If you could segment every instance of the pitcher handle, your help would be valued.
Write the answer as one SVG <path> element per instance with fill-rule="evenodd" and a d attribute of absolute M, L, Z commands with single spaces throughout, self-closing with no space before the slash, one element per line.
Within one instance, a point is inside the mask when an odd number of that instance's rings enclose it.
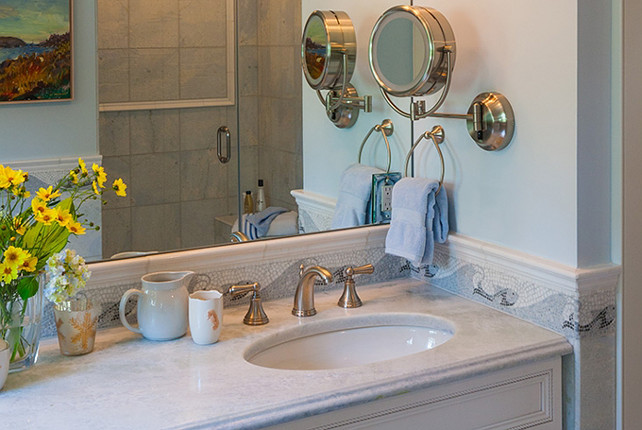
<path fill-rule="evenodd" d="M 125 308 L 128 300 L 131 295 L 139 295 L 139 300 L 143 293 L 137 289 L 131 289 L 126 291 L 122 297 L 120 302 L 119 309 L 119 316 L 122 323 L 126 328 L 133 332 L 137 333 L 142 334 L 141 329 L 131 326 L 128 322 L 125 315 Z"/>

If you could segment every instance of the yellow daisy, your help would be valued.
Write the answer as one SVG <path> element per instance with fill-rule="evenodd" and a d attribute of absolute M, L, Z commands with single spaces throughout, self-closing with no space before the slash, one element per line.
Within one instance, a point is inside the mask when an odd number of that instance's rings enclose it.
<path fill-rule="evenodd" d="M 3 255 L 5 256 L 4 262 L 5 266 L 9 267 L 16 268 L 22 265 L 26 259 L 28 259 L 30 256 L 29 252 L 17 247 L 9 246 L 5 251 Z"/>
<path fill-rule="evenodd" d="M 0 164 L 0 189 L 5 189 L 11 186 L 11 182 L 8 178 L 5 172 L 5 168 L 4 166 Z"/>
<path fill-rule="evenodd" d="M 39 215 L 37 214 L 41 214 L 48 210 L 46 203 L 38 198 L 34 198 L 31 203 L 31 207 L 35 217 Z"/>
<path fill-rule="evenodd" d="M 86 165 L 83 159 L 81 158 L 78 159 L 78 160 L 80 171 L 83 177 L 88 175 L 88 171 L 86 167 Z"/>
<path fill-rule="evenodd" d="M 4 283 L 8 283 L 12 281 L 17 278 L 18 274 L 17 273 L 17 269 L 18 268 L 9 266 L 3 263 L 0 263 L 0 278 Z"/>
<path fill-rule="evenodd" d="M 73 234 L 77 235 L 81 235 L 85 234 L 85 229 L 79 222 L 75 221 L 72 221 L 67 224 L 66 228 Z"/>
<path fill-rule="evenodd" d="M 20 170 L 14 170 L 7 166 L 8 167 L 4 167 L 4 171 L 2 181 L 4 183 L 8 182 L 10 184 L 2 188 L 6 188 L 11 185 L 19 185 L 26 181 L 28 177 L 27 173 Z"/>
<path fill-rule="evenodd" d="M 40 188 L 38 192 L 36 194 L 38 198 L 45 202 L 46 202 L 52 199 L 60 196 L 60 192 L 58 190 L 54 191 L 52 186 L 47 187 L 49 188 Z"/>
<path fill-rule="evenodd" d="M 17 217 L 13 217 L 13 222 L 14 228 L 17 234 L 22 235 L 26 232 L 26 226 L 27 225 L 23 224 L 22 220 Z"/>
<path fill-rule="evenodd" d="M 69 210 L 65 209 L 55 208 L 56 214 L 55 219 L 61 227 L 62 226 L 66 226 L 70 223 L 69 222 L 73 221 L 73 217 L 70 213 Z"/>
<path fill-rule="evenodd" d="M 69 173 L 71 179 L 73 184 L 78 184 L 78 178 L 77 173 L 75 170 L 71 170 Z"/>
<path fill-rule="evenodd" d="M 122 178 L 118 178 L 120 179 L 115 180 L 112 187 L 115 191 L 116 195 L 123 197 L 126 196 L 126 191 L 127 185 L 123 182 Z"/>
<path fill-rule="evenodd" d="M 53 222 L 57 220 L 57 212 L 55 209 L 51 209 L 47 208 L 45 211 L 41 212 L 34 213 L 36 221 L 41 223 L 45 225 L 51 225 L 52 223 Z"/>
<path fill-rule="evenodd" d="M 33 272 L 36 270 L 36 266 L 38 259 L 37 257 L 28 257 L 19 268 L 21 270 L 29 272 Z"/>
<path fill-rule="evenodd" d="M 105 188 L 104 185 L 107 179 L 107 175 L 102 166 L 98 166 L 97 164 L 93 163 L 92 165 L 92 169 L 96 174 L 96 179 L 97 183 L 100 188 Z"/>

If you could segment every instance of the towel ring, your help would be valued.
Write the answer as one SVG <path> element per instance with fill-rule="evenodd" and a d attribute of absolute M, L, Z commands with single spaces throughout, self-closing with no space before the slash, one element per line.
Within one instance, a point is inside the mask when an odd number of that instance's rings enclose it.
<path fill-rule="evenodd" d="M 408 177 L 408 167 L 409 161 L 416 148 L 423 139 L 431 139 L 433 142 L 439 156 L 441 165 L 441 175 L 439 181 L 439 185 L 435 195 L 438 195 L 443 185 L 445 166 L 443 155 L 440 149 L 439 144 L 443 143 L 445 135 L 443 127 L 437 125 L 429 132 L 427 131 L 418 138 L 409 151 L 406 157 L 405 163 L 404 176 Z"/>
<path fill-rule="evenodd" d="M 374 130 L 382 133 L 386 146 L 387 150 L 388 162 L 387 166 L 386 173 L 390 173 L 391 161 L 391 150 L 389 142 L 387 137 L 393 134 L 394 130 L 394 125 L 390 119 L 385 119 L 382 123 L 374 126 L 370 129 L 363 141 L 360 147 L 358 157 L 358 163 L 361 163 L 361 158 L 363 149 L 368 139 Z"/>

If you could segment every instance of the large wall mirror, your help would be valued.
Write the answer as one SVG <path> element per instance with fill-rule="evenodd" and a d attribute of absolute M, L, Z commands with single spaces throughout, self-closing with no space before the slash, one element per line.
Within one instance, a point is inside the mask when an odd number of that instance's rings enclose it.
<path fill-rule="evenodd" d="M 309 16 L 307 10 L 325 8 L 327 2 L 299 0 L 213 0 L 195 2 L 170 0 L 159 3 L 155 0 L 125 1 L 98 0 L 99 120 L 100 152 L 107 170 L 126 179 L 131 192 L 127 201 L 111 201 L 102 211 L 102 247 L 104 259 L 122 252 L 157 252 L 230 243 L 245 192 L 251 191 L 255 199 L 259 178 L 263 183 L 268 204 L 297 212 L 297 204 L 290 191 L 304 189 L 303 117 L 308 109 L 302 90 L 301 53 L 302 15 Z M 384 119 L 385 113 L 375 110 L 374 114 L 363 114 L 362 126 L 338 136 L 339 140 L 355 142 L 348 157 L 327 148 L 324 156 L 326 165 L 342 158 L 355 163 L 359 143 L 369 128 Z M 376 86 L 367 66 L 367 40 L 378 13 L 374 12 L 359 31 L 361 41 L 358 74 L 374 90 Z M 217 131 L 222 126 L 229 127 L 232 143 L 231 162 L 222 165 L 216 157 Z M 320 194 L 336 198 L 336 170 L 346 167 L 340 162 L 326 171 L 332 190 Z M 292 226 L 286 225 L 270 234 L 292 233 Z M 375 160 L 383 145 L 370 144 Z M 392 158 L 403 159 L 403 150 L 398 149 Z M 322 109 L 317 100 L 311 115 L 318 116 L 316 110 Z M 407 140 L 400 136 L 392 148 Z M 329 226 L 319 225 L 313 230 L 323 230 Z M 233 10 L 238 2 L 238 14 Z"/>
<path fill-rule="evenodd" d="M 19 151 L 2 155 L 5 160 L 31 161 L 38 156 L 73 160 L 82 153 L 101 161 L 111 177 L 122 177 L 128 185 L 128 197 L 110 200 L 95 212 L 101 214 L 99 241 L 89 238 L 98 250 L 96 259 L 106 259 L 124 252 L 161 252 L 230 243 L 242 209 L 244 192 L 251 191 L 255 199 L 261 179 L 268 206 L 285 208 L 285 214 L 294 213 L 267 236 L 326 230 L 330 222 L 299 230 L 296 214 L 301 220 L 313 212 L 301 213 L 300 202 L 307 199 L 331 214 L 339 191 L 339 178 L 344 170 L 359 159 L 365 164 L 400 172 L 409 144 L 410 123 L 398 116 L 377 95 L 378 87 L 368 67 L 368 41 L 374 24 L 382 12 L 395 4 L 389 0 L 376 0 L 363 7 L 366 2 L 332 0 L 96 0 L 97 50 L 91 44 L 76 52 L 80 72 L 97 54 L 98 130 L 98 148 L 71 148 L 66 152 L 37 154 L 30 158 Z M 329 123 L 325 106 L 319 100 L 317 93 L 306 84 L 301 68 L 302 23 L 316 10 L 344 11 L 354 23 L 357 45 L 352 81 L 362 94 L 374 94 L 372 111 L 363 110 L 356 125 L 342 130 Z M 385 145 L 381 133 L 373 133 L 361 156 L 359 149 L 365 135 L 388 118 L 394 122 L 394 134 L 388 137 L 389 145 Z M 231 140 L 229 163 L 220 162 L 218 143 L 227 140 L 227 129 Z M 93 118 L 62 126 L 85 130 L 95 139 Z M 92 17 L 94 10 L 81 9 Z M 44 184 L 49 178 L 39 177 Z"/>

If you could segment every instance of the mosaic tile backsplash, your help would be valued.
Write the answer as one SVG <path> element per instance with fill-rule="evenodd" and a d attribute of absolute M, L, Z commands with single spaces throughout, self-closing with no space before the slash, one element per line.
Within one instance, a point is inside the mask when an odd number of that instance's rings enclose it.
<path fill-rule="evenodd" d="M 382 282 L 406 276 L 402 269 L 405 263 L 402 259 L 384 254 L 383 246 L 369 249 L 327 253 L 311 257 L 263 262 L 243 267 L 237 267 L 198 273 L 192 279 L 188 288 L 189 291 L 214 289 L 223 292 L 231 285 L 257 281 L 261 284 L 261 296 L 264 301 L 293 296 L 298 282 L 299 265 L 321 265 L 333 273 L 333 282 L 327 285 L 318 282 L 315 290 L 319 292 L 342 288 L 345 278 L 343 272 L 346 267 L 372 263 L 375 268 L 375 275 L 356 275 L 355 282 L 359 285 L 375 282 Z M 140 282 L 113 285 L 95 285 L 88 288 L 87 294 L 99 311 L 98 329 L 120 326 L 118 310 L 121 297 L 129 288 L 140 288 Z M 56 330 L 51 303 L 46 303 L 43 319 L 43 337 L 55 336 Z M 237 306 L 248 306 L 250 296 L 237 300 L 232 300 L 225 295 L 224 307 Z M 135 321 L 136 306 L 134 301 L 130 301 L 126 307 L 126 313 L 131 322 Z M 338 291 L 337 299 L 341 296 Z M 372 280 L 367 279 L 374 276 Z"/>
<path fill-rule="evenodd" d="M 503 268 L 490 264 L 484 264 L 459 256 L 453 257 L 446 247 L 438 247 L 435 252 L 433 264 L 417 268 L 408 263 L 402 269 L 414 278 L 426 280 L 439 287 L 547 328 L 570 338 L 575 338 L 588 335 L 614 333 L 616 312 L 615 305 L 615 288 L 604 289 L 588 293 L 563 293 L 547 287 L 530 278 L 512 272 L 508 272 Z"/>

